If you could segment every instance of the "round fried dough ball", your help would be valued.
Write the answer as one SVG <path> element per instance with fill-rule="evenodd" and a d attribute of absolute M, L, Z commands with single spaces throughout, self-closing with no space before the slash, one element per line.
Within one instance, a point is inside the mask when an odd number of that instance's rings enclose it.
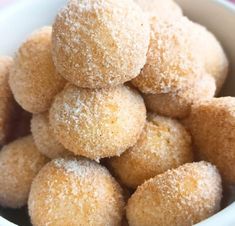
<path fill-rule="evenodd" d="M 15 102 L 11 91 L 8 83 L 9 75 L 10 68 L 12 67 L 12 62 L 13 64 L 12 58 L 5 56 L 0 56 L 0 145 L 3 145 L 9 137 L 12 124 L 11 119 L 12 121 L 13 114 L 15 107 Z"/>
<path fill-rule="evenodd" d="M 146 118 L 146 109 L 142 98 L 137 91 L 123 85 L 112 88 L 100 89 L 87 89 L 79 88 L 73 85 L 67 85 L 63 91 L 57 95 L 50 111 L 50 122 L 54 131 L 54 133 L 58 141 L 75 154 L 97 160 L 101 158 L 115 156 L 119 155 L 127 149 L 135 144 L 144 126 Z"/>
<path fill-rule="evenodd" d="M 9 83 L 15 98 L 18 103 L 26 110 L 33 113 L 37 113 L 42 112 L 48 110 L 54 97 L 63 87 L 65 83 L 64 79 L 56 72 L 53 63 L 51 53 L 51 27 L 44 27 L 31 34 L 29 38 L 22 44 L 17 53 L 14 61 L 14 65 L 13 69 L 10 74 L 10 78 Z"/>
<path fill-rule="evenodd" d="M 192 104 L 200 100 L 205 100 L 210 99 L 214 96 L 216 88 L 215 79 L 211 75 L 207 74 L 203 74 L 203 75 L 196 79 L 192 79 L 192 82 L 176 92 L 172 92 L 160 94 L 144 94 L 144 98 L 147 109 L 162 115 L 174 118 L 183 118 L 187 117 L 190 113 Z"/>
<path fill-rule="evenodd" d="M 62 144 L 61 144 L 56 140 L 52 129 L 50 126 L 49 121 L 48 112 L 44 112 L 46 113 L 34 114 L 31 121 L 31 131 L 36 145 L 39 151 L 47 157 L 52 159 L 64 156 L 70 155 L 70 152 L 65 149 Z"/>
<path fill-rule="evenodd" d="M 52 42 L 53 48 L 53 58 L 57 69 L 61 74 L 65 78 L 72 83 L 80 87 L 87 88 L 101 88 L 113 86 L 126 82 L 137 76 L 144 65 L 146 61 L 146 56 L 149 43 L 149 25 L 147 17 L 138 6 L 131 0 L 70 0 L 68 4 L 58 15 L 53 26 Z"/>
<path fill-rule="evenodd" d="M 0 97 L 7 97 L 7 98 L 12 96 L 12 94 L 8 83 L 9 75 L 10 70 L 13 64 L 13 61 L 11 57 L 5 56 L 0 56 L 0 85 L 1 83 L 0 90 Z"/>
<path fill-rule="evenodd" d="M 28 202 L 29 212 L 32 224 L 39 226 L 51 225 L 55 226 L 68 225 L 72 226 L 83 225 L 98 225 L 96 226 L 110 225 L 119 226 L 121 222 L 124 208 L 124 202 L 121 188 L 110 174 L 106 168 L 90 160 L 56 159 L 45 166 L 39 173 L 33 181 Z"/>
<path fill-rule="evenodd" d="M 183 126 L 177 121 L 169 118 L 158 116 L 155 114 L 149 114 L 146 122 L 145 127 L 136 144 L 123 153 L 120 157 L 114 157 L 109 160 L 109 164 L 116 175 L 127 187 L 135 188 L 146 180 L 164 172 L 169 169 L 177 167 L 187 162 L 193 162 L 193 157 L 191 145 L 191 138 Z"/>
<path fill-rule="evenodd" d="M 172 17 L 178 17 L 182 16 L 182 9 L 172 0 L 135 0 L 135 1 L 143 10 L 146 13 L 151 17 L 154 16 L 160 19 L 168 19 Z"/>
<path fill-rule="evenodd" d="M 192 110 L 189 120 L 189 125 L 198 154 L 203 159 L 211 162 L 217 166 L 225 180 L 230 183 L 235 183 L 235 140 L 235 97 L 222 97 L 220 98 L 214 98 L 210 100 L 206 101 L 200 102 L 192 106 Z"/>
<path fill-rule="evenodd" d="M 182 86 L 186 83 L 199 72 L 203 72 L 203 66 L 201 60 L 199 60 L 193 48 L 194 40 L 192 29 L 194 28 L 193 23 L 184 16 L 174 20 L 160 20 L 153 18 L 150 20 L 151 24 L 151 35 L 149 48 L 147 56 L 147 62 L 139 75 L 131 81 L 140 90 L 144 93 L 151 94 L 157 94 L 174 92 L 182 88 Z"/>
<path fill-rule="evenodd" d="M 33 141 L 32 136 L 26 136 L 8 144 L 0 151 L 0 205 L 6 207 L 14 208 L 18 208 L 24 206 L 27 202 L 31 184 L 33 179 L 36 175 L 43 165 L 47 163 L 48 159 L 41 154 L 37 149 Z"/>
<path fill-rule="evenodd" d="M 176 169 L 170 170 L 147 181 L 145 183 L 138 187 L 136 191 L 129 200 L 127 206 L 127 218 L 130 226 L 147 226 L 151 225 L 160 226 L 190 226 L 199 222 L 209 217 L 219 211 L 222 192 L 221 178 L 216 168 L 208 162 L 199 162 L 197 163 L 188 163 Z"/>
<path fill-rule="evenodd" d="M 198 54 L 201 59 L 203 60 L 205 68 L 207 73 L 211 74 L 215 79 L 216 81 L 217 90 L 217 94 L 221 89 L 226 79 L 228 71 L 228 60 L 224 51 L 221 45 L 214 35 L 203 26 L 199 24 L 195 23 L 194 22 L 195 43 L 195 47 Z"/>

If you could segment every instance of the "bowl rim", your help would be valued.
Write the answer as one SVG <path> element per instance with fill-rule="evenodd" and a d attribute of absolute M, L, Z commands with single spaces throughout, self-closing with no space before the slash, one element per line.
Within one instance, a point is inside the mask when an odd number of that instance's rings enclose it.
<path fill-rule="evenodd" d="M 216 3 L 221 5 L 225 7 L 227 9 L 233 11 L 231 12 L 235 12 L 235 3 L 230 2 L 232 1 L 226 0 L 210 0 L 215 2 L 216 2 Z"/>
<path fill-rule="evenodd" d="M 6 226 L 19 226 L 15 224 L 4 218 L 0 216 L 0 225 L 3 226 L 3 225 Z"/>
<path fill-rule="evenodd" d="M 195 226 L 203 226 L 203 224 L 206 224 L 206 226 L 214 226 L 216 221 L 222 218 L 225 220 L 224 224 L 226 225 L 230 225 L 235 222 L 235 215 L 234 214 L 235 208 L 235 202 L 231 203 L 231 204 L 212 216 L 196 224 Z M 12 2 L 8 5 L 3 7 L 0 11 L 0 20 L 4 19 L 6 17 L 12 16 L 19 10 L 25 7 L 29 7 L 35 3 L 34 1 L 24 0 Z M 209 0 L 220 6 L 233 13 L 235 13 L 235 3 L 233 3 L 228 0 Z M 0 216 L 0 225 L 9 226 L 17 226 L 17 225 Z M 231 216 L 234 216 L 234 217 L 231 220 Z"/>

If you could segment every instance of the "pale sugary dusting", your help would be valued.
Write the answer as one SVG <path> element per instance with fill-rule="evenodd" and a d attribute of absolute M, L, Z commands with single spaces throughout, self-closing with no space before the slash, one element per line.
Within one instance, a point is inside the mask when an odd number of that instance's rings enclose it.
<path fill-rule="evenodd" d="M 199 162 L 197 163 L 189 163 L 181 166 L 174 170 L 170 170 L 147 181 L 145 183 L 138 187 L 136 191 L 128 201 L 127 210 L 127 217 L 129 224 L 134 226 L 141 225 L 171 226 L 175 225 L 188 226 L 195 224 L 205 219 L 219 211 L 222 192 L 221 178 L 216 168 L 208 162 Z"/>
<path fill-rule="evenodd" d="M 177 167 L 187 162 L 192 162 L 193 158 L 191 138 L 183 126 L 177 121 L 169 118 L 158 116 L 155 114 L 149 114 L 144 128 L 136 144 L 123 153 L 120 157 L 115 157 L 109 160 L 109 164 L 114 172 L 121 180 L 124 184 L 130 187 L 135 188 L 146 180 L 164 172 L 169 169 Z"/>
<path fill-rule="evenodd" d="M 194 144 L 196 147 L 197 153 L 201 158 L 211 162 L 217 166 L 221 173 L 225 181 L 231 183 L 231 184 L 235 183 L 235 151 L 234 153 L 235 147 L 235 97 L 221 97 L 219 98 L 215 98 L 205 101 L 201 101 L 193 105 L 191 114 L 189 120 L 189 127 L 192 134 L 194 140 Z"/>
<path fill-rule="evenodd" d="M 30 35 L 27 39 L 20 47 L 16 55 L 14 60 L 14 64 L 9 77 L 9 83 L 12 91 L 17 102 L 26 110 L 32 113 L 36 113 L 43 112 L 48 110 L 55 95 L 64 87 L 65 83 L 64 79 L 56 72 L 52 59 L 51 52 L 51 35 L 52 27 L 44 27 L 37 30 Z"/>
<path fill-rule="evenodd" d="M 53 58 L 58 71 L 68 80 L 72 83 L 80 87 L 95 88 L 99 88 L 113 86 L 124 83 L 138 75 L 146 60 L 146 55 L 149 42 L 149 26 L 147 18 L 138 6 L 131 0 L 75 0 L 71 0 L 67 6 L 58 14 L 53 27 L 52 41 L 53 47 Z"/>
<path fill-rule="evenodd" d="M 12 58 L 10 57 L 4 56 L 0 56 L 0 144 L 3 145 L 6 141 L 10 134 L 11 121 L 12 121 L 15 105 L 14 99 L 8 83 L 10 69 L 11 69 L 13 62 Z"/>
<path fill-rule="evenodd" d="M 41 170 L 32 185 L 28 204 L 31 220 L 34 225 L 53 226 L 57 224 L 62 225 L 113 225 L 117 226 L 120 225 L 124 208 L 123 196 L 121 188 L 107 170 L 99 164 L 89 160 L 63 159 L 54 160 Z"/>
<path fill-rule="evenodd" d="M 66 148 L 77 155 L 81 155 L 93 159 L 97 160 L 104 157 L 119 155 L 129 147 L 135 144 L 143 128 L 145 122 L 146 112 L 145 106 L 142 98 L 136 91 L 124 86 L 120 86 L 113 88 L 92 90 L 79 88 L 72 85 L 68 85 L 61 94 L 56 97 L 54 102 L 50 111 L 50 121 L 56 137 Z"/>
<path fill-rule="evenodd" d="M 11 57 L 5 56 L 0 56 L 0 98 L 7 98 L 12 96 L 10 88 L 8 83 L 9 75 L 10 70 L 13 64 L 13 61 Z"/>
<path fill-rule="evenodd" d="M 47 163 L 48 159 L 39 153 L 33 141 L 32 136 L 28 136 L 19 139 L 9 144 L 4 146 L 0 153 L 0 205 L 3 206 L 13 208 L 18 208 L 26 205 L 30 188 L 32 181 L 41 168 Z"/>
<path fill-rule="evenodd" d="M 53 159 L 59 157 L 65 156 L 68 155 L 72 155 L 72 153 L 65 149 L 62 144 L 61 144 L 57 141 L 55 137 L 52 129 L 49 123 L 48 112 L 44 112 L 46 113 L 34 114 L 31 121 L 31 131 L 36 145 L 40 152 L 49 158 Z"/>
<path fill-rule="evenodd" d="M 199 24 L 195 23 L 194 24 L 194 30 L 193 28 L 194 36 L 194 41 L 195 45 L 194 46 L 198 55 L 198 56 L 204 63 L 204 67 L 207 73 L 211 74 L 215 79 L 216 81 L 216 91 L 217 95 L 218 93 L 221 89 L 226 79 L 228 72 L 228 60 L 226 55 L 220 43 L 214 35 L 203 26 Z"/>
<path fill-rule="evenodd" d="M 158 114 L 174 118 L 184 118 L 189 116 L 191 110 L 191 106 L 195 103 L 199 101 L 210 99 L 215 95 L 216 86 L 215 80 L 211 75 L 198 71 L 198 74 L 193 78 L 191 80 L 185 87 L 175 92 L 172 92 L 160 94 L 147 94 L 143 95 L 147 109 L 154 112 L 158 113 Z"/>
<path fill-rule="evenodd" d="M 87 177 L 90 173 L 91 170 L 95 171 L 97 168 L 98 164 L 94 162 L 87 160 L 78 160 L 74 158 L 68 159 L 58 158 L 60 159 L 55 159 L 54 162 L 55 166 L 59 168 L 63 168 L 67 173 L 71 173 L 77 176 L 82 177 Z M 101 166 L 99 170 L 101 170 L 106 173 L 108 173 L 108 171 L 104 168 L 102 167 Z"/>
<path fill-rule="evenodd" d="M 153 17 L 155 17 L 159 19 L 165 19 L 181 17 L 182 15 L 182 10 L 179 5 L 178 5 L 172 0 L 134 0 L 143 10 L 144 12 L 148 14 L 150 18 Z"/>
<path fill-rule="evenodd" d="M 162 20 L 154 18 L 151 19 L 151 35 L 149 48 L 147 56 L 147 61 L 139 76 L 132 80 L 133 84 L 139 88 L 144 93 L 156 94 L 173 92 L 179 90 L 186 83 L 197 73 L 199 69 L 203 67 L 203 62 L 198 58 L 194 48 L 194 39 L 192 30 L 194 29 L 193 22 L 189 21 L 186 17 L 181 17 L 177 19 Z"/>

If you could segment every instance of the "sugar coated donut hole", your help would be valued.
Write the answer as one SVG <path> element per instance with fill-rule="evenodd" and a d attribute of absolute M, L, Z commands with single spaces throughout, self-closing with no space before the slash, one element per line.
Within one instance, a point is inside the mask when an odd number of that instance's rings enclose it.
<path fill-rule="evenodd" d="M 42 112 L 48 110 L 54 97 L 63 87 L 65 83 L 64 79 L 56 72 L 52 59 L 51 52 L 51 27 L 44 27 L 39 29 L 30 35 L 28 39 L 22 44 L 17 53 L 14 61 L 14 65 L 13 69 L 10 74 L 9 83 L 15 98 L 18 103 L 26 110 L 33 113 L 37 113 Z"/>
<path fill-rule="evenodd" d="M 39 151 L 43 154 L 49 158 L 53 159 L 56 158 L 69 155 L 71 154 L 72 156 L 72 153 L 65 149 L 62 144 L 61 144 L 57 141 L 55 137 L 52 129 L 49 123 L 49 119 L 48 112 L 43 113 L 35 114 L 34 114 L 31 121 L 31 131 L 36 145 Z"/>
<path fill-rule="evenodd" d="M 235 147 L 235 97 L 221 97 L 219 98 L 214 98 L 210 100 L 199 102 L 192 106 L 192 111 L 188 121 L 188 125 L 192 134 L 196 150 L 200 158 L 211 162 L 217 166 L 226 182 L 234 184 L 235 182 L 235 151 L 234 153 Z"/>
<path fill-rule="evenodd" d="M 159 0 L 135 0 L 135 1 L 143 10 L 146 13 L 151 17 L 153 16 L 158 18 L 161 19 L 168 19 L 171 17 L 181 17 L 182 15 L 182 10 L 179 5 L 178 5 L 172 0 L 163 0 L 165 1 Z"/>
<path fill-rule="evenodd" d="M 88 160 L 60 159 L 56 159 L 47 164 L 39 173 L 33 181 L 28 202 L 29 213 L 33 225 L 41 226 L 50 225 L 56 226 L 63 225 L 96 225 L 100 226 L 107 225 L 121 225 L 122 216 L 124 211 L 124 201 L 121 188 L 105 167 L 102 166 L 95 162 Z"/>
<path fill-rule="evenodd" d="M 57 140 L 65 146 L 69 150 L 75 154 L 97 160 L 101 158 L 115 156 L 119 155 L 127 149 L 135 144 L 144 126 L 146 118 L 146 109 L 142 98 L 137 91 L 123 85 L 112 88 L 100 89 L 87 89 L 79 88 L 73 85 L 67 85 L 63 91 L 57 95 L 50 110 L 50 122 Z"/>
<path fill-rule="evenodd" d="M 142 92 L 148 94 L 157 94 L 174 92 L 182 88 L 194 75 L 203 70 L 203 64 L 194 51 L 194 39 L 192 30 L 194 29 L 193 23 L 185 17 L 181 17 L 177 19 L 159 20 L 154 17 L 150 19 L 151 31 L 150 43 L 146 63 L 140 74 L 132 80 L 133 85 L 137 87 Z"/>
<path fill-rule="evenodd" d="M 62 9 L 56 18 L 53 27 L 52 41 L 53 47 L 53 58 L 57 69 L 61 74 L 65 78 L 72 83 L 80 87 L 87 88 L 103 88 L 118 85 L 130 80 L 138 75 L 146 60 L 146 55 L 149 42 L 149 25 L 147 17 L 142 11 L 138 5 L 131 0 L 83 0 L 79 1 L 75 0 L 71 0 L 66 7 Z"/>
<path fill-rule="evenodd" d="M 203 74 L 202 76 L 195 76 L 195 78 L 192 78 L 190 82 L 183 88 L 175 92 L 172 92 L 160 94 L 145 94 L 143 95 L 146 106 L 148 110 L 158 113 L 158 114 L 174 118 L 178 118 L 181 119 L 187 117 L 190 113 L 192 104 L 200 100 L 204 100 L 211 99 L 215 94 L 216 88 L 215 79 L 211 75 L 207 74 Z"/>
<path fill-rule="evenodd" d="M 41 168 L 47 163 L 48 159 L 39 152 L 38 151 L 34 143 L 32 136 L 26 136 L 8 144 L 4 146 L 0 152 L 0 205 L 6 207 L 14 208 L 18 208 L 23 206 L 27 204 L 27 202 L 31 184 L 33 179 Z"/>
<path fill-rule="evenodd" d="M 194 24 L 194 30 L 195 36 L 194 34 L 195 39 L 194 46 L 196 50 L 195 52 L 197 53 L 199 58 L 204 62 L 204 65 L 206 72 L 210 74 L 215 78 L 216 82 L 216 87 L 217 87 L 216 91 L 217 95 L 218 93 L 221 89 L 226 79 L 228 71 L 228 60 L 226 55 L 220 43 L 214 35 L 203 26 L 199 24 L 195 23 Z"/>
<path fill-rule="evenodd" d="M 16 105 L 11 91 L 8 82 L 10 69 L 12 66 L 13 61 L 11 57 L 4 56 L 0 56 L 0 144 L 3 145 L 8 139 L 10 135 L 12 123 L 13 114 L 15 110 L 15 105 Z"/>
<path fill-rule="evenodd" d="M 0 97 L 3 98 L 3 97 L 7 98 L 12 97 L 12 95 L 8 82 L 10 69 L 11 69 L 13 62 L 12 58 L 7 56 L 0 56 L 0 85 L 1 83 L 0 90 Z"/>
<path fill-rule="evenodd" d="M 164 172 L 169 169 L 177 167 L 187 162 L 193 162 L 193 156 L 191 144 L 191 138 L 189 134 L 181 124 L 176 120 L 156 115 L 157 114 L 149 114 L 144 129 L 135 145 L 127 150 L 119 157 L 114 157 L 109 160 L 109 165 L 116 176 L 121 179 L 122 183 L 131 188 L 135 188 L 146 180 Z"/>
<path fill-rule="evenodd" d="M 199 162 L 197 163 L 188 163 L 176 169 L 170 170 L 147 181 L 145 183 L 138 187 L 136 191 L 129 200 L 126 209 L 128 222 L 130 226 L 140 226 L 138 225 L 147 226 L 151 225 L 160 226 L 188 226 L 193 225 L 209 217 L 219 211 L 222 192 L 221 178 L 216 168 L 208 162 Z"/>

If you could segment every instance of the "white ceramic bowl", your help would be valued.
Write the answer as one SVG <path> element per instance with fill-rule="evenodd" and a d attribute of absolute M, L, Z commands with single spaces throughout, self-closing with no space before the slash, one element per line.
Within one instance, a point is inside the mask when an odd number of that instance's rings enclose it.
<path fill-rule="evenodd" d="M 0 55 L 12 55 L 19 45 L 34 29 L 44 25 L 48 25 L 51 24 L 58 10 L 65 4 L 66 0 L 27 0 L 19 1 L 18 2 L 5 9 L 0 10 Z M 235 6 L 228 2 L 221 0 L 175 0 L 180 4 L 183 9 L 185 14 L 191 18 L 191 19 L 204 25 L 216 35 L 223 45 L 230 61 L 230 75 L 223 91 L 223 95 L 228 95 L 235 96 Z M 235 226 L 235 202 L 229 206 L 210 218 L 196 225 L 198 226 Z M 13 226 L 16 224 L 13 224 L 0 217 L 0 226 Z"/>

